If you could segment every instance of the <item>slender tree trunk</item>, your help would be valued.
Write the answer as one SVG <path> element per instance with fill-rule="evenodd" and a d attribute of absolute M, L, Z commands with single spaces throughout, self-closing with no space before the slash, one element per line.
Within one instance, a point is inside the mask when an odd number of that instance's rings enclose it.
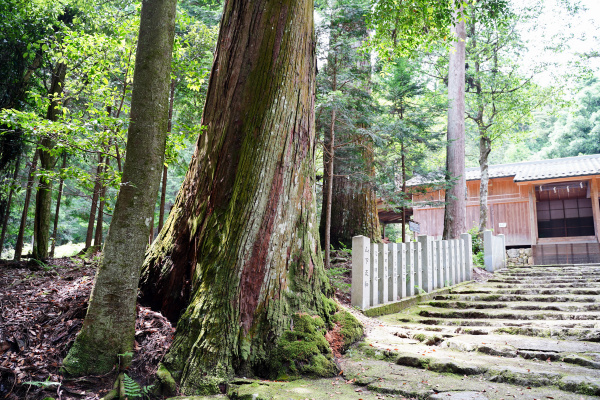
<path fill-rule="evenodd" d="M 94 245 L 99 247 L 102 245 L 103 235 L 103 222 L 105 202 L 106 192 L 106 185 L 102 177 L 101 181 L 99 198 L 98 213 L 96 224 L 96 227 L 94 239 Z M 102 168 L 102 172 L 103 174 L 107 171 L 109 163 L 109 159 L 106 155 L 104 165 Z"/>
<path fill-rule="evenodd" d="M 23 209 L 16 243 L 15 248 L 14 261 L 20 261 L 22 254 L 23 249 L 25 228 L 27 223 L 28 210 L 31 198 L 31 194 L 35 181 L 34 173 L 37 167 L 38 158 L 39 150 L 36 149 L 29 169 L 28 178 Z"/>
<path fill-rule="evenodd" d="M 176 9 L 176 0 L 147 0 L 142 3 L 140 27 L 134 76 L 130 120 L 123 176 L 101 262 L 91 294 L 88 310 L 80 332 L 63 363 L 63 372 L 76 375 L 103 373 L 110 371 L 117 362 L 119 354 L 131 354 L 133 350 L 136 312 L 136 301 L 140 270 L 144 257 L 152 212 L 155 207 L 164 157 L 168 114 L 169 89 Z M 121 357 L 118 364 L 123 368 L 129 367 L 131 355 Z"/>
<path fill-rule="evenodd" d="M 40 175 L 36 198 L 34 225 L 34 246 L 32 255 L 34 259 L 40 260 L 44 260 L 48 258 L 48 250 L 50 234 L 51 207 L 52 195 L 52 180 L 44 175 Z M 58 63 L 52 75 L 52 80 L 50 90 L 51 101 L 47 113 L 46 118 L 51 121 L 57 121 L 61 112 L 60 107 L 67 69 L 67 65 L 62 63 Z M 40 163 L 41 170 L 48 171 L 54 168 L 56 157 L 50 152 L 56 143 L 49 137 L 41 138 Z"/>
<path fill-rule="evenodd" d="M 6 205 L 6 210 L 3 216 L 2 221 L 2 230 L 0 236 L 0 255 L 4 246 L 5 236 L 7 229 L 8 221 L 10 216 L 10 212 L 12 203 L 12 198 L 14 193 L 15 187 L 17 181 L 19 169 L 20 167 L 21 153 L 19 153 L 15 162 L 15 167 L 12 180 L 10 189 L 9 194 Z"/>
<path fill-rule="evenodd" d="M 480 155 L 479 159 L 481 175 L 480 184 L 480 210 L 479 235 L 483 238 L 483 232 L 486 228 L 488 220 L 488 201 L 489 177 L 488 160 L 491 149 L 491 140 L 486 135 L 486 131 L 480 132 Z"/>
<path fill-rule="evenodd" d="M 101 187 L 101 182 L 102 166 L 104 159 L 101 153 L 102 152 L 98 152 L 98 161 L 96 169 L 96 174 L 94 187 L 92 195 L 91 207 L 89 216 L 88 221 L 88 226 L 86 234 L 86 239 L 85 248 L 89 248 L 92 244 L 92 242 L 94 235 L 94 224 L 96 220 L 96 213 L 98 205 L 98 200 L 100 195 Z"/>
<path fill-rule="evenodd" d="M 404 196 L 404 203 L 402 209 L 402 243 L 406 243 L 406 232 L 405 234 L 406 226 L 406 204 L 408 200 L 406 181 L 406 164 L 405 153 L 404 140 L 401 143 L 401 158 L 402 180 L 402 192 Z"/>
<path fill-rule="evenodd" d="M 325 268 L 329 268 L 330 266 L 331 231 L 332 201 L 334 174 L 335 144 L 335 128 L 336 110 L 334 106 L 332 110 L 328 148 L 326 151 L 328 153 L 327 166 L 325 173 L 326 185 L 327 187 L 325 199 L 325 219 L 324 242 Z M 334 83 L 335 81 L 335 74 L 334 76 Z"/>
<path fill-rule="evenodd" d="M 168 174 L 168 168 L 166 164 L 163 167 L 162 183 L 161 192 L 161 199 L 159 213 L 158 233 L 162 230 L 164 224 L 164 220 L 166 201 L 167 180 Z M 168 136 L 172 131 L 172 123 L 173 111 L 175 88 L 176 82 L 174 78 L 171 81 L 170 93 L 169 110 L 169 116 L 167 134 Z"/>
<path fill-rule="evenodd" d="M 446 164 L 449 186 L 446 190 L 445 197 L 444 231 L 443 235 L 444 239 L 455 239 L 466 232 L 466 189 L 465 166 L 465 44 L 466 34 L 465 23 L 464 19 L 457 22 L 453 29 L 457 38 L 454 44 L 454 51 L 450 52 L 449 76 L 448 81 L 448 93 L 450 104 L 448 112 L 448 139 Z M 457 13 L 458 17 L 462 19 L 462 7 Z"/>
<path fill-rule="evenodd" d="M 63 192 L 64 182 L 64 176 L 61 174 L 58 191 L 55 212 L 53 231 L 51 238 L 51 245 L 50 258 L 54 258 L 56 245 L 57 233 L 61 200 Z M 63 171 L 66 167 L 67 155 L 64 151 L 62 157 L 63 159 L 61 168 Z"/>
<path fill-rule="evenodd" d="M 142 297 L 174 321 L 189 303 L 179 322 L 175 341 L 162 363 L 167 371 L 173 371 L 183 393 L 217 392 L 220 384 L 236 374 L 272 374 L 280 361 L 284 335 L 293 335 L 292 328 L 301 333 L 300 319 L 320 316 L 329 321 L 324 292 L 329 291 L 319 245 L 314 188 L 314 119 L 315 45 L 313 33 L 313 0 L 280 1 L 276 0 L 228 0 L 225 6 L 203 117 L 204 130 L 199 139 L 189 170 L 167 222 L 148 254 L 142 273 Z M 305 369 L 317 359 L 323 362 L 323 371 L 336 371 L 324 348 L 306 364 L 295 364 Z"/>

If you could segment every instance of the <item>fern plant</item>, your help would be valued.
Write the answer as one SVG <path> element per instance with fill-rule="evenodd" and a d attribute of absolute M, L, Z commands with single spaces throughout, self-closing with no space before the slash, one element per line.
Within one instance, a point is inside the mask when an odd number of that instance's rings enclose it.
<path fill-rule="evenodd" d="M 154 385 L 145 386 L 143 387 L 130 377 L 126 373 L 123 376 L 123 384 L 125 391 L 125 395 L 129 398 L 133 399 L 138 398 L 144 399 L 149 397 L 150 392 Z"/>

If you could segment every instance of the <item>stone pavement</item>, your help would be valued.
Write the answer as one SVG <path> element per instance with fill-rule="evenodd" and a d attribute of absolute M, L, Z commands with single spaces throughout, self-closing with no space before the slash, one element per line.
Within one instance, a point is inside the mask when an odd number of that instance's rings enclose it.
<path fill-rule="evenodd" d="M 346 377 L 375 389 L 379 385 L 383 392 L 394 393 L 395 388 L 411 385 L 404 378 L 412 373 L 406 367 L 419 369 L 419 377 L 429 383 L 400 392 L 404 395 L 427 399 L 445 398 L 450 399 L 501 399 L 506 398 L 541 399 L 550 398 L 561 399 L 600 398 L 600 294 L 600 266 L 565 266 L 561 267 L 520 267 L 500 271 L 485 283 L 470 283 L 396 314 L 379 317 L 379 324 L 363 317 L 362 321 L 370 327 L 365 342 L 357 351 L 372 358 L 362 360 L 360 370 L 356 365 L 362 355 L 350 357 L 343 362 Z"/>

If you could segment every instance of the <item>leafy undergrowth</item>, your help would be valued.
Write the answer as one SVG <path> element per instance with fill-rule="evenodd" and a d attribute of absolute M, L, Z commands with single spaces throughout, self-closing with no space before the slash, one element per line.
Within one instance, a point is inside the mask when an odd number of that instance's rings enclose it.
<path fill-rule="evenodd" d="M 61 376 L 58 371 L 60 365 L 82 324 L 95 273 L 95 267 L 92 262 L 80 259 L 63 258 L 51 260 L 48 265 L 6 262 L 0 260 L 0 398 L 13 400 L 22 399 L 42 399 L 49 397 L 66 399 L 98 399 L 110 389 L 116 377 L 116 371 L 102 376 L 91 376 L 71 380 Z M 128 374 L 142 386 L 149 385 L 148 379 L 153 377 L 159 362 L 172 342 L 174 329 L 162 315 L 144 307 L 139 307 L 136 325 L 136 345 L 134 359 Z"/>
<path fill-rule="evenodd" d="M 331 252 L 331 267 L 325 270 L 330 280 L 330 283 L 335 292 L 335 296 L 338 300 L 338 301 L 346 306 L 350 306 L 351 302 L 351 287 L 352 275 L 351 254 L 346 250 L 335 250 Z"/>

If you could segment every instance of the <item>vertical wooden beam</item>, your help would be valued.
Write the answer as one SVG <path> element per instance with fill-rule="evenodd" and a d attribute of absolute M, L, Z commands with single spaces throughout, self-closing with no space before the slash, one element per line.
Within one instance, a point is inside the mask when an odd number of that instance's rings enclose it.
<path fill-rule="evenodd" d="M 537 225 L 537 215 L 536 204 L 535 189 L 535 185 L 529 185 L 529 215 L 530 227 L 531 245 L 536 245 L 537 243 L 538 232 Z"/>
<path fill-rule="evenodd" d="M 595 233 L 596 239 L 600 244 L 600 209 L 598 195 L 599 197 L 598 188 L 598 183 L 597 178 L 592 178 L 590 182 L 591 186 L 591 198 L 593 214 Z"/>

